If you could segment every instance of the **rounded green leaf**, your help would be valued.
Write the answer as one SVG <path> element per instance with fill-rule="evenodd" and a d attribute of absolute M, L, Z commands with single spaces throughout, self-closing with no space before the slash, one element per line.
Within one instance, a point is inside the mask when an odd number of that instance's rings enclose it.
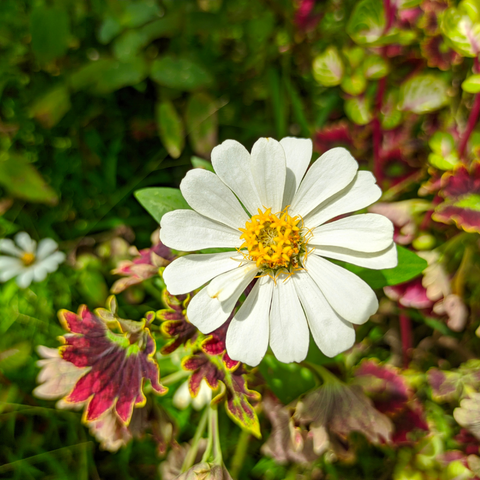
<path fill-rule="evenodd" d="M 335 86 L 340 84 L 344 73 L 344 67 L 343 62 L 336 47 L 331 46 L 324 52 L 316 57 L 313 62 L 313 75 L 315 80 L 320 84 L 324 86 Z"/>
<path fill-rule="evenodd" d="M 347 32 L 355 42 L 362 45 L 374 43 L 382 37 L 385 29 L 385 19 L 384 8 L 382 0 L 360 0 L 355 6 L 348 23 L 347 28 Z"/>
<path fill-rule="evenodd" d="M 182 119 L 178 114 L 172 102 L 168 101 L 158 102 L 156 109 L 156 118 L 160 139 L 171 157 L 175 158 L 179 157 L 184 147 L 185 137 L 184 129 Z"/>
<path fill-rule="evenodd" d="M 137 190 L 134 194 L 139 203 L 145 208 L 156 221 L 159 222 L 165 213 L 178 209 L 190 209 L 190 207 L 183 197 L 179 189 L 164 187 L 151 187 Z"/>
<path fill-rule="evenodd" d="M 390 71 L 389 65 L 383 57 L 377 55 L 367 56 L 362 65 L 363 72 L 366 78 L 374 80 L 382 78 L 386 76 Z"/>
<path fill-rule="evenodd" d="M 480 74 L 474 74 L 467 78 L 462 84 L 462 88 L 465 92 L 475 94 L 480 92 Z"/>
<path fill-rule="evenodd" d="M 402 84 L 400 91 L 400 109 L 413 112 L 419 114 L 423 114 L 435 111 L 447 105 L 449 100 L 447 94 L 448 85 L 444 80 L 433 74 L 421 74 L 410 78 Z"/>
<path fill-rule="evenodd" d="M 367 86 L 367 81 L 360 69 L 358 69 L 348 76 L 348 74 L 343 77 L 341 82 L 341 86 L 342 90 L 351 95 L 356 96 L 362 94 L 365 90 Z"/>
<path fill-rule="evenodd" d="M 164 86 L 181 90 L 189 91 L 204 87 L 213 83 L 213 79 L 211 75 L 204 67 L 189 59 L 167 55 L 157 59 L 153 62 L 151 70 L 151 78 L 158 83 Z"/>
<path fill-rule="evenodd" d="M 390 130 L 398 126 L 401 121 L 403 116 L 402 112 L 398 108 L 398 90 L 391 90 L 386 94 L 380 113 L 380 119 L 382 128 L 386 130 Z"/>
<path fill-rule="evenodd" d="M 349 119 L 355 123 L 359 125 L 365 125 L 369 123 L 373 118 L 372 110 L 371 105 L 371 100 L 366 97 L 357 97 L 345 100 L 345 112 Z"/>

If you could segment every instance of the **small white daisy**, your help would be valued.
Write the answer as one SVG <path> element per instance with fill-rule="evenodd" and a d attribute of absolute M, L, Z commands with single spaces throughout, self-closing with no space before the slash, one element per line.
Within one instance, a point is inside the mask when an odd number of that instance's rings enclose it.
<path fill-rule="evenodd" d="M 177 250 L 192 251 L 209 248 L 231 248 L 237 251 L 211 254 L 194 254 L 180 257 L 165 268 L 164 277 L 169 292 L 175 295 L 190 292 L 208 283 L 191 301 L 187 310 L 188 319 L 205 335 L 218 328 L 227 320 L 241 295 L 254 278 L 259 278 L 227 328 L 226 346 L 229 356 L 252 366 L 258 365 L 269 346 L 281 362 L 303 361 L 308 353 L 309 328 L 316 343 L 324 354 L 331 357 L 351 347 L 356 339 L 353 324 L 363 324 L 379 308 L 375 292 L 355 274 L 325 259 L 330 258 L 373 269 L 393 268 L 398 264 L 392 222 L 382 215 L 367 213 L 331 220 L 366 207 L 380 198 L 381 192 L 371 172 L 358 170 L 358 164 L 345 148 L 334 148 L 322 155 L 307 172 L 312 154 L 312 142 L 308 139 L 285 138 L 279 142 L 270 138 L 261 138 L 254 144 L 251 154 L 238 142 L 229 139 L 212 150 L 212 163 L 216 174 L 200 169 L 190 170 L 179 186 L 192 210 L 175 210 L 162 217 L 160 236 L 164 244 Z"/>
<path fill-rule="evenodd" d="M 8 256 L 0 255 L 0 282 L 5 282 L 14 277 L 19 287 L 26 288 L 30 285 L 32 281 L 39 282 L 45 279 L 48 273 L 51 273 L 57 270 L 59 264 L 65 260 L 65 253 L 57 251 L 58 245 L 53 239 L 49 238 L 42 239 L 38 244 L 25 232 L 21 232 L 15 235 L 15 242 L 10 239 L 0 239 L 0 252 L 8 254 Z"/>

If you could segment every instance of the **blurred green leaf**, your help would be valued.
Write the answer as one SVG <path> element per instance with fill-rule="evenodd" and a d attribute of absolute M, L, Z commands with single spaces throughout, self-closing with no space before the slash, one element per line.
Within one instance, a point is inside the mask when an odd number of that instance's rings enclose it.
<path fill-rule="evenodd" d="M 421 258 L 413 252 L 403 247 L 397 245 L 398 259 L 398 264 L 395 268 L 382 270 L 373 270 L 367 269 L 342 262 L 336 262 L 357 275 L 370 285 L 372 288 L 377 289 L 387 286 L 391 286 L 406 282 L 418 276 L 428 265 L 427 261 Z"/>
<path fill-rule="evenodd" d="M 10 371 L 15 370 L 21 367 L 29 360 L 31 351 L 31 344 L 28 340 L 17 344 L 1 352 L 0 353 L 0 371 L 5 373 Z"/>
<path fill-rule="evenodd" d="M 145 208 L 156 221 L 159 222 L 165 213 L 178 209 L 190 209 L 190 207 L 183 197 L 179 189 L 164 187 L 153 187 L 137 190 L 134 194 L 139 203 Z"/>
<path fill-rule="evenodd" d="M 385 19 L 384 8 L 382 0 L 361 0 L 357 2 L 351 15 L 347 27 L 347 32 L 354 41 L 361 45 L 374 43 L 382 37 L 385 29 Z"/>
<path fill-rule="evenodd" d="M 379 79 L 385 77 L 390 71 L 389 65 L 384 58 L 378 55 L 369 55 L 364 61 L 362 65 L 362 69 L 366 78 L 373 80 Z"/>
<path fill-rule="evenodd" d="M 355 123 L 359 125 L 365 125 L 369 123 L 373 118 L 372 110 L 371 101 L 369 97 L 357 97 L 353 98 L 350 98 L 345 101 L 345 106 L 344 106 L 346 115 Z"/>
<path fill-rule="evenodd" d="M 30 17 L 30 21 L 31 43 L 33 52 L 37 60 L 41 63 L 47 63 L 65 54 L 68 48 L 70 32 L 69 27 L 69 18 L 67 13 L 62 7 L 53 6 L 39 5 L 32 10 Z"/>
<path fill-rule="evenodd" d="M 70 95 L 66 85 L 58 85 L 45 93 L 33 103 L 29 110 L 30 115 L 34 117 L 46 128 L 51 128 L 56 125 L 71 108 Z"/>
<path fill-rule="evenodd" d="M 457 152 L 454 138 L 450 133 L 440 132 L 436 132 L 429 141 L 429 145 L 433 152 L 429 154 L 428 159 L 431 165 L 441 170 L 450 170 L 461 161 L 460 160 Z"/>
<path fill-rule="evenodd" d="M 401 85 L 400 94 L 400 109 L 413 112 L 419 114 L 429 113 L 439 109 L 447 105 L 449 101 L 447 94 L 448 85 L 443 79 L 433 74 L 428 73 L 424 74 L 419 74 L 408 79 Z"/>
<path fill-rule="evenodd" d="M 100 307 L 105 304 L 109 291 L 103 275 L 99 271 L 87 267 L 80 272 L 79 279 L 79 283 L 78 287 L 86 303 L 92 307 Z"/>
<path fill-rule="evenodd" d="M 320 84 L 326 86 L 334 86 L 339 85 L 344 74 L 344 67 L 342 59 L 336 47 L 331 46 L 321 54 L 316 56 L 313 62 L 313 78 Z"/>
<path fill-rule="evenodd" d="M 191 146 L 196 153 L 202 156 L 208 157 L 213 149 L 218 143 L 218 128 L 217 109 L 215 99 L 205 93 L 195 93 L 190 96 L 187 103 L 185 117 L 187 129 Z"/>
<path fill-rule="evenodd" d="M 167 55 L 155 60 L 152 65 L 150 75 L 153 80 L 164 86 L 181 90 L 190 91 L 204 87 L 213 83 L 213 78 L 209 72 L 204 67 L 193 61 L 183 57 L 176 57 Z"/>
<path fill-rule="evenodd" d="M 266 355 L 264 359 L 259 365 L 259 369 L 267 384 L 282 403 L 286 405 L 311 389 L 316 385 L 315 379 L 311 371 L 307 368 L 295 363 L 286 364 L 279 361 L 272 355 Z"/>
<path fill-rule="evenodd" d="M 192 156 L 191 159 L 192 166 L 195 168 L 201 168 L 214 172 L 213 166 L 212 166 L 211 162 L 208 161 L 204 159 L 200 158 L 196 156 Z"/>
<path fill-rule="evenodd" d="M 185 139 L 185 134 L 182 119 L 178 114 L 172 102 L 168 101 L 163 101 L 156 104 L 156 117 L 160 139 L 171 157 L 178 158 L 181 154 L 184 147 Z"/>
<path fill-rule="evenodd" d="M 341 89 L 350 95 L 356 96 L 362 94 L 365 90 L 367 86 L 367 81 L 361 70 L 358 69 L 349 74 L 344 75 L 341 82 Z"/>
<path fill-rule="evenodd" d="M 403 114 L 398 108 L 398 103 L 399 95 L 398 90 L 391 89 L 386 95 L 382 107 L 380 114 L 381 124 L 382 128 L 386 130 L 391 130 L 398 126 L 402 120 Z"/>
<path fill-rule="evenodd" d="M 480 74 L 474 74 L 467 78 L 462 84 L 462 88 L 465 92 L 475 94 L 480 92 Z"/>
<path fill-rule="evenodd" d="M 0 160 L 0 184 L 13 196 L 32 202 L 36 202 L 52 204 L 56 204 L 58 200 L 56 193 L 44 180 L 35 167 L 19 154 L 5 153 Z"/>

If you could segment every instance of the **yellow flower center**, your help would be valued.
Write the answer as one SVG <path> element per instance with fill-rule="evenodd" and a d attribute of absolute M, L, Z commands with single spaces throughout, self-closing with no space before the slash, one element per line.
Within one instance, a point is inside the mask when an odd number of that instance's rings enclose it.
<path fill-rule="evenodd" d="M 21 260 L 25 266 L 28 266 L 35 262 L 35 255 L 32 253 L 26 252 L 21 256 Z"/>
<path fill-rule="evenodd" d="M 288 214 L 287 209 L 274 215 L 270 208 L 262 212 L 259 208 L 258 215 L 252 216 L 250 220 L 246 222 L 245 228 L 239 229 L 243 234 L 239 237 L 245 241 L 238 250 L 248 249 L 247 259 L 256 262 L 257 267 L 270 271 L 286 270 L 291 273 L 302 268 L 302 258 L 306 251 L 306 245 L 309 238 L 305 238 L 302 233 L 303 227 L 302 219 L 298 216 L 292 217 Z"/>

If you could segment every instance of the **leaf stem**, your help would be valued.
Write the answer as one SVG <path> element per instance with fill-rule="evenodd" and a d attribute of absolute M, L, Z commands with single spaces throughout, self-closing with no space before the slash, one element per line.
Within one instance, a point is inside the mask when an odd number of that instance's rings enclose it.
<path fill-rule="evenodd" d="M 459 157 L 463 160 L 465 155 L 465 151 L 471 134 L 477 123 L 479 117 L 480 111 L 480 94 L 476 93 L 474 97 L 474 101 L 473 106 L 470 112 L 466 127 L 463 135 L 460 141 L 459 148 Z M 473 70 L 474 73 L 480 73 L 480 66 L 478 57 L 476 57 L 474 61 L 474 65 Z"/>
<path fill-rule="evenodd" d="M 232 478 L 238 478 L 240 472 L 243 466 L 244 460 L 248 449 L 250 437 L 250 433 L 246 430 L 242 429 L 239 437 L 231 464 L 230 471 Z"/>
<path fill-rule="evenodd" d="M 203 413 L 194 436 L 192 440 L 191 446 L 184 460 L 181 471 L 182 473 L 186 471 L 193 466 L 198 451 L 199 441 L 202 436 L 205 429 L 210 408 L 206 408 Z"/>

